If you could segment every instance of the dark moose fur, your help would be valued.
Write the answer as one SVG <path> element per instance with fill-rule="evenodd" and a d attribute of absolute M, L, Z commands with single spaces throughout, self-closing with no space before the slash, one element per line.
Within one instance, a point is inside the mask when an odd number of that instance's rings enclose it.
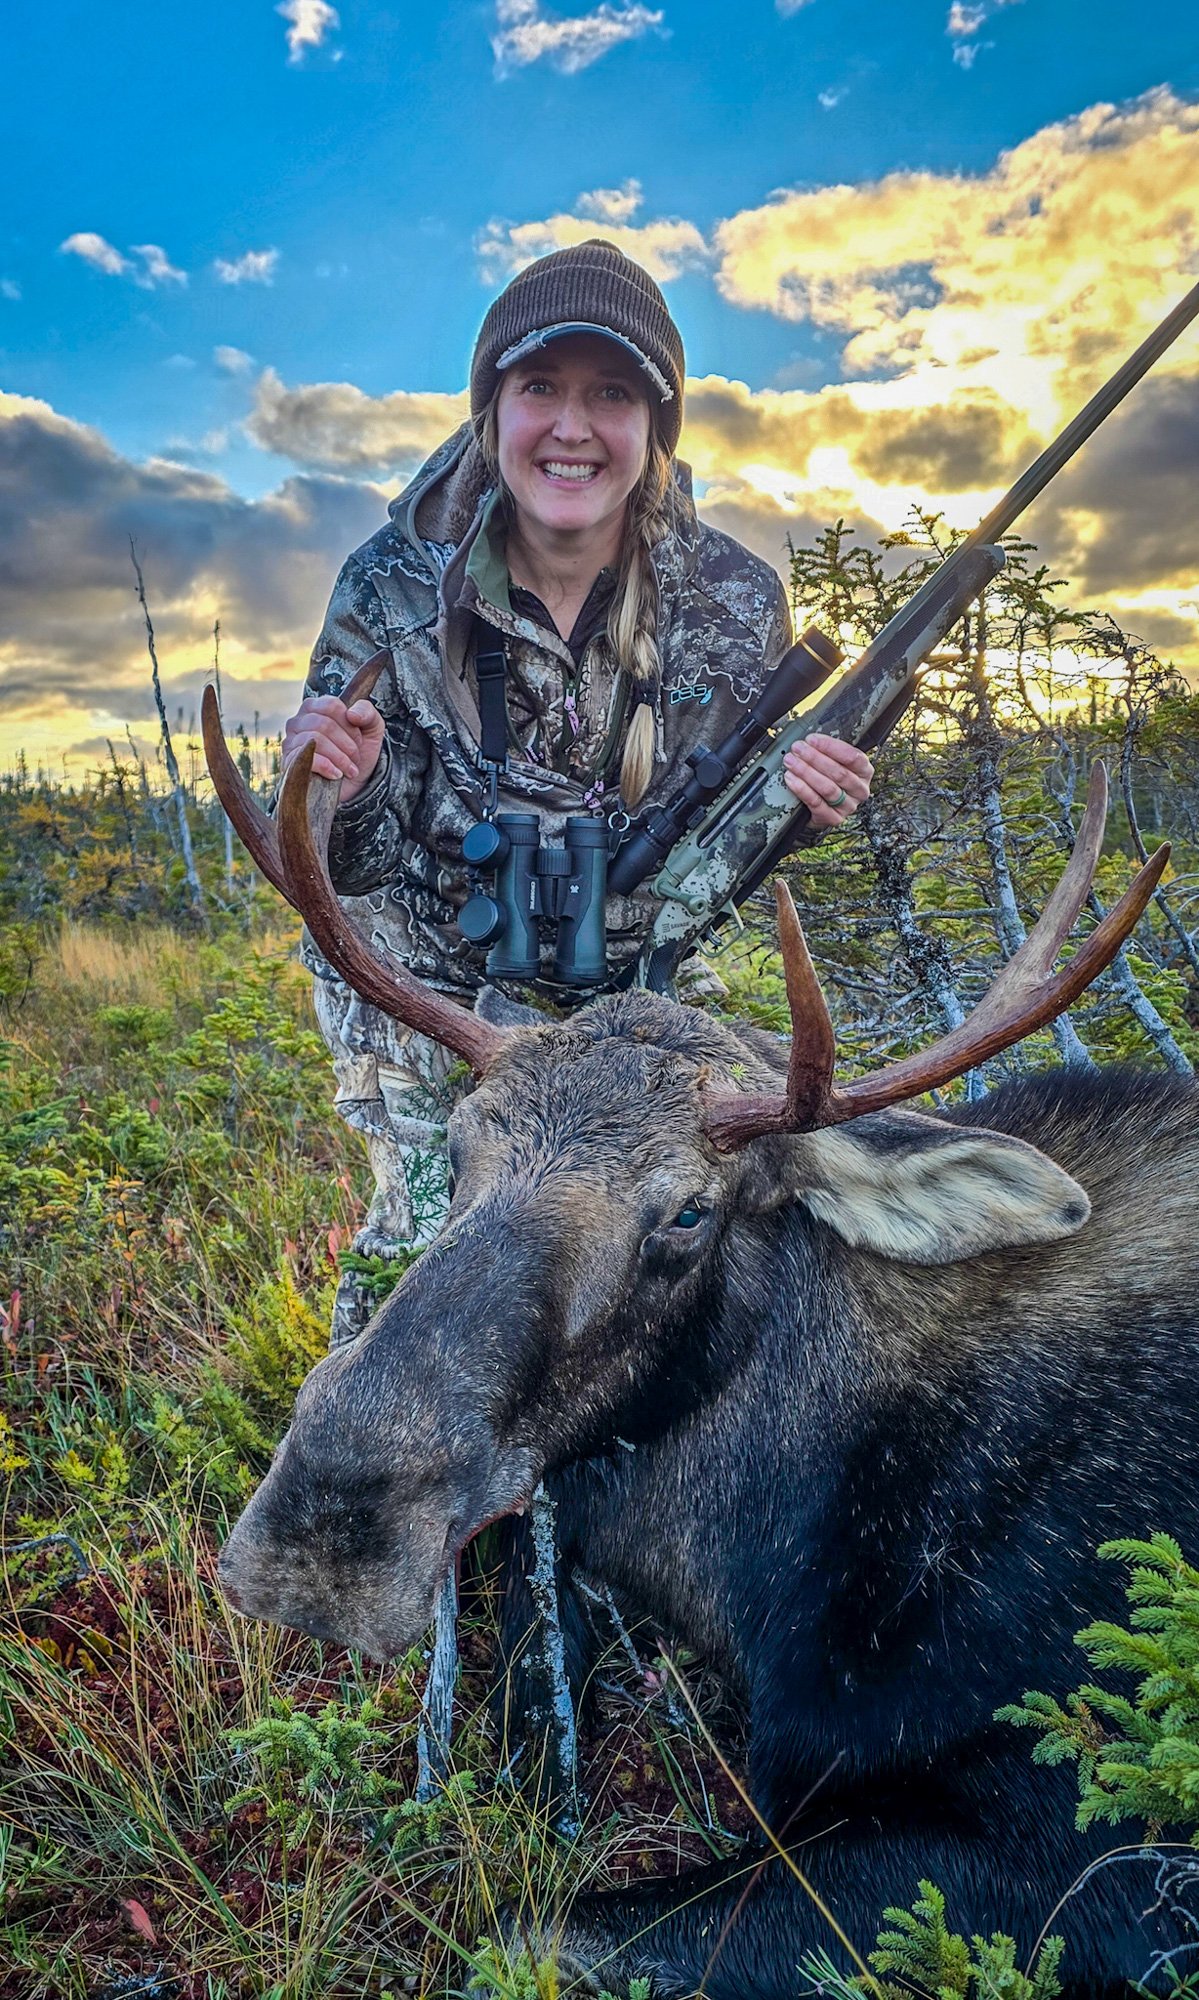
<path fill-rule="evenodd" d="M 610 1587 L 623 1611 L 711 1660 L 746 1709 L 752 1796 L 860 1950 L 869 1948 L 885 1904 L 910 1904 L 921 1876 L 943 1888 L 954 1929 L 1014 1934 L 1022 1960 L 1073 1878 L 1126 1831 L 1074 1832 L 1074 1773 L 1033 1767 L 1028 1737 L 991 1718 L 1030 1687 L 1062 1694 L 1080 1678 L 1073 1633 L 1092 1617 L 1124 1615 L 1120 1576 L 1093 1555 L 1103 1539 L 1166 1528 L 1199 1549 L 1199 1413 L 1196 1406 L 1196 1089 L 1160 1073 L 1050 1071 L 939 1116 L 938 1125 L 1023 1136 L 1082 1183 L 1093 1204 L 1089 1223 L 1059 1241 L 929 1267 L 852 1248 L 797 1200 L 765 1198 L 801 1141 L 765 1139 L 716 1169 L 724 1189 L 697 1245 L 676 1242 L 650 1211 L 632 1221 L 635 1267 L 614 1237 L 617 1214 L 662 1162 L 699 1156 L 694 1105 L 698 1066 L 744 1058 L 754 1081 L 777 1049 L 647 996 L 629 996 L 521 1040 L 454 1123 L 459 1192 L 445 1236 L 413 1268 L 347 1363 L 323 1362 L 301 1392 L 295 1427 L 229 1548 L 225 1575 L 243 1608 L 343 1638 L 363 1629 L 335 1607 L 361 1586 L 373 1620 L 384 1569 L 400 1560 L 388 1483 L 397 1454 L 432 1467 L 434 1527 L 406 1521 L 422 1552 L 503 1508 L 547 1466 L 556 1499 L 563 1579 L 575 1568 Z M 608 1986 L 644 1972 L 660 1994 L 793 2000 L 802 1951 L 834 1942 L 812 1904 L 777 1861 L 768 1867 L 710 1963 L 746 1878 L 670 1881 L 575 1904 L 565 1943 Z M 1116 1996 L 1180 1931 L 1154 1903 L 1154 1865 L 1138 1861 L 1100 1871 L 1058 1915 L 1070 1996 Z M 890 1114 L 849 1128 L 866 1152 L 942 1142 L 930 1120 L 915 1141 Z M 527 1616 L 517 1562 L 506 1623 L 512 1633 Z M 379 1414 L 388 1397 L 405 1410 L 390 1435 Z M 581 1679 L 587 1620 L 571 1615 Z"/>

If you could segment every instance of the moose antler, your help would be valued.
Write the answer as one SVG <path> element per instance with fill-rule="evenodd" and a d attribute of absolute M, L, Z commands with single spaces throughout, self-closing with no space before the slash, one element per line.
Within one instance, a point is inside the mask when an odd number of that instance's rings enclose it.
<path fill-rule="evenodd" d="M 1074 1001 L 1114 957 L 1144 911 L 1169 860 L 1170 846 L 1162 845 L 1139 872 L 1124 894 L 1056 976 L 1051 968 L 1087 897 L 1102 843 L 1107 803 L 1107 775 L 1101 762 L 1092 769 L 1087 804 L 1071 859 L 1038 923 L 964 1023 L 928 1047 L 844 1086 L 834 1086 L 835 1039 L 831 1018 L 808 952 L 790 890 L 782 880 L 775 882 L 781 944 L 793 1030 L 786 1091 L 782 1094 L 708 1096 L 704 1117 L 705 1133 L 721 1150 L 730 1151 L 770 1132 L 808 1132 L 841 1123 L 908 1099 L 953 1080 L 1051 1021 Z"/>
<path fill-rule="evenodd" d="M 258 804 L 230 754 L 225 739 L 216 690 L 208 684 L 202 694 L 202 731 L 207 764 L 216 792 L 230 820 L 260 871 L 294 908 L 299 909 L 288 881 L 280 852 L 276 821 Z M 342 698 L 347 707 L 370 694 L 391 655 L 382 649 L 359 667 L 343 689 Z"/>
<path fill-rule="evenodd" d="M 387 960 L 344 912 L 328 872 L 328 841 L 342 783 L 313 774 L 314 746 L 309 744 L 286 766 L 275 819 L 259 806 L 227 749 L 214 688 L 205 687 L 202 706 L 203 733 L 209 772 L 226 813 L 262 873 L 300 914 L 325 958 L 359 996 L 412 1028 L 444 1045 L 482 1076 L 510 1037 L 507 1031 L 497 1029 Z M 340 697 L 348 707 L 369 695 L 390 655 L 382 650 L 358 669 Z"/>

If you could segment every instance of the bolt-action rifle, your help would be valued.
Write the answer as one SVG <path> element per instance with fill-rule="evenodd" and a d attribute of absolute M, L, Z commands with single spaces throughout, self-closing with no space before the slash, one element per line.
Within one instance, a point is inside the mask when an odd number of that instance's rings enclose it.
<path fill-rule="evenodd" d="M 771 675 L 738 729 L 714 753 L 700 747 L 689 758 L 693 776 L 674 798 L 651 812 L 622 842 L 609 864 L 608 891 L 626 895 L 649 878 L 662 903 L 638 960 L 637 983 L 664 991 L 684 953 L 735 913 L 801 837 L 811 815 L 783 783 L 783 756 L 795 743 L 813 733 L 830 734 L 870 751 L 884 742 L 917 693 L 921 666 L 1005 564 L 1000 539 L 1199 312 L 1199 284 L 1191 290 L 980 523 L 943 561 L 828 692 L 801 716 L 769 729 L 831 676 L 842 656 L 816 627 L 806 632 Z"/>

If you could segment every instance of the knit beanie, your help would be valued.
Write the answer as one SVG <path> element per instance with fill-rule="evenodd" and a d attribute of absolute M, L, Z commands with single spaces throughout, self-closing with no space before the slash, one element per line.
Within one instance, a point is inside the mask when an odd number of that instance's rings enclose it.
<path fill-rule="evenodd" d="M 683 343 L 660 288 L 643 268 L 604 239 L 592 239 L 540 258 L 519 273 L 493 303 L 481 327 L 472 362 L 470 384 L 472 416 L 478 420 L 489 404 L 505 367 L 544 342 L 541 337 L 578 332 L 607 333 L 632 353 L 649 379 L 649 398 L 659 436 L 672 455 L 680 436 L 685 365 Z"/>

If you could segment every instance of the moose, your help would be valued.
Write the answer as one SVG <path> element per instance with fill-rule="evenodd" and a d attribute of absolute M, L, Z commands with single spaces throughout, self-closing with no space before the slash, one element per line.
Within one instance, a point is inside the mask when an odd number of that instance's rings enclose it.
<path fill-rule="evenodd" d="M 933 1046 L 846 1083 L 834 1080 L 834 1032 L 789 894 L 777 891 L 793 1031 L 790 1045 L 643 991 L 597 998 L 569 1019 L 499 1027 L 386 961 L 337 902 L 324 857 L 337 791 L 300 757 L 288 768 L 274 821 L 255 804 L 230 762 L 212 702 L 206 716 L 210 767 L 242 838 L 353 989 L 460 1055 L 479 1080 L 449 1124 L 453 1195 L 448 1221 L 357 1340 L 318 1363 L 300 1389 L 290 1430 L 220 1556 L 221 1587 L 239 1611 L 389 1659 L 422 1635 L 449 1567 L 484 1522 L 519 1516 L 543 1478 L 556 1501 L 561 1570 L 606 1587 L 631 1625 L 643 1620 L 713 1663 L 744 1710 L 752 1801 L 846 1934 L 865 1949 L 886 1906 L 909 1903 L 922 1876 L 941 1886 L 956 1929 L 1009 1932 L 1029 1956 L 1048 1917 L 1068 1941 L 1062 1975 L 1070 1996 L 1115 1996 L 1178 1938 L 1145 1857 L 1086 1872 L 1114 1839 L 1075 1831 L 1072 1772 L 1033 1770 L 1025 1737 L 992 1717 L 1031 1687 L 1062 1693 L 1077 1681 L 1076 1628 L 1123 1606 L 1098 1542 L 1166 1527 L 1199 1546 L 1199 1155 L 1193 1086 L 1152 1071 L 1053 1069 L 932 1113 L 909 1105 L 1054 1018 L 1109 962 L 1146 907 L 1166 860 L 1162 849 L 1059 971 L 1052 970 L 1085 900 L 1104 833 L 1106 778 L 1097 765 L 1072 857 L 1037 926 L 965 1023 Z M 792 2000 L 805 1950 L 835 1943 L 816 1902 L 777 1859 L 755 1878 L 721 1868 L 575 1901 L 560 1942 L 583 1985 L 648 1980 L 655 1995 Z M 586 1675 L 586 1621 L 577 1617 L 576 1673 Z"/>

